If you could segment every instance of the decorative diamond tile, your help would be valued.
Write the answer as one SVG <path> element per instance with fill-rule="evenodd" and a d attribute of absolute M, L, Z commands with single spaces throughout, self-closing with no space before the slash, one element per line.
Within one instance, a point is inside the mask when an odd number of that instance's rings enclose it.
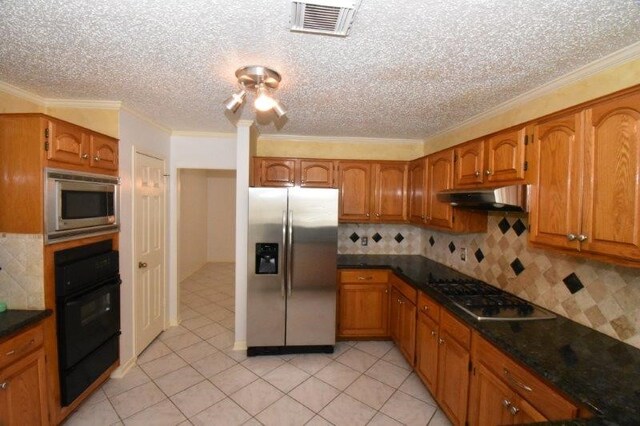
<path fill-rule="evenodd" d="M 359 236 L 358 234 L 354 232 L 349 237 L 350 240 L 354 243 L 358 241 L 360 237 Z"/>
<path fill-rule="evenodd" d="M 453 253 L 456 249 L 456 247 L 452 240 L 448 246 L 450 252 Z"/>
<path fill-rule="evenodd" d="M 475 252 L 474 254 L 479 264 L 485 258 L 484 254 L 480 248 L 478 248 Z"/>
<path fill-rule="evenodd" d="M 584 286 L 581 281 L 577 276 L 575 273 L 571 273 L 571 274 L 564 278 L 563 281 L 568 290 L 573 294 L 574 294 L 583 288 L 584 288 Z"/>
<path fill-rule="evenodd" d="M 404 240 L 404 236 L 400 233 L 399 233 L 393 238 L 399 243 L 400 243 Z"/>
<path fill-rule="evenodd" d="M 512 226 L 512 228 L 517 235 L 519 236 L 527 229 L 523 222 L 522 223 L 521 219 L 517 219 L 515 223 Z"/>
<path fill-rule="evenodd" d="M 433 246 L 435 244 L 435 240 L 434 240 L 433 236 L 430 236 L 429 240 L 428 240 L 430 245 Z"/>
<path fill-rule="evenodd" d="M 381 239 L 382 241 L 382 236 L 378 233 L 377 232 L 371 237 L 377 244 Z"/>
<path fill-rule="evenodd" d="M 503 218 L 498 224 L 499 229 L 501 230 L 502 234 L 506 234 L 506 233 L 510 228 L 511 226 L 506 218 Z"/>
<path fill-rule="evenodd" d="M 521 262 L 517 257 L 510 265 L 515 274 L 518 275 L 524 271 L 525 269 Z"/>

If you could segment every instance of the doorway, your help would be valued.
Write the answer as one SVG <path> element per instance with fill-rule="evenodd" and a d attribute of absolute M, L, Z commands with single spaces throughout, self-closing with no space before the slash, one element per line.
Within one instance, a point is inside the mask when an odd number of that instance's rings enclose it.
<path fill-rule="evenodd" d="M 235 324 L 235 227 L 236 217 L 235 210 L 236 174 L 234 170 L 178 169 L 179 204 L 178 231 L 178 284 L 179 298 L 178 317 L 182 326 L 202 338 L 215 340 L 215 346 L 222 350 L 233 345 Z"/>

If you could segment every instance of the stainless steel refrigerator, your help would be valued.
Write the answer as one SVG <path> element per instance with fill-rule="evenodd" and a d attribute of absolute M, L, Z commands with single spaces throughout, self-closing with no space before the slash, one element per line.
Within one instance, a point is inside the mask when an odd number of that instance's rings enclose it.
<path fill-rule="evenodd" d="M 335 344 L 338 200 L 338 189 L 294 188 L 249 188 L 247 328 L 248 355 L 306 352 L 332 352 Z"/>

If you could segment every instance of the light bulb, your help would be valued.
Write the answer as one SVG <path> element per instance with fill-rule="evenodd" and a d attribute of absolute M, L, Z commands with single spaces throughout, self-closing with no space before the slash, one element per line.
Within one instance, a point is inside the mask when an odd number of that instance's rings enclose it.
<path fill-rule="evenodd" d="M 255 108 L 260 111 L 267 111 L 273 108 L 275 101 L 269 95 L 269 94 L 262 84 L 257 91 L 257 96 L 254 103 Z"/>

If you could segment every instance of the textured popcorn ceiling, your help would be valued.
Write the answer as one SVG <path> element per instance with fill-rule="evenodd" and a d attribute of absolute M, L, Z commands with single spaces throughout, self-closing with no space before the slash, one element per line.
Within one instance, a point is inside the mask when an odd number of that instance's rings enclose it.
<path fill-rule="evenodd" d="M 343 38 L 289 32 L 289 0 L 103 0 L 1 0 L 0 5 L 0 80 L 50 98 L 118 100 L 176 130 L 233 131 L 233 119 L 254 117 L 253 107 L 245 105 L 240 115 L 224 114 L 221 102 L 235 90 L 235 69 L 246 64 L 269 65 L 283 74 L 283 82 L 276 95 L 289 110 L 287 121 L 275 123 L 271 115 L 259 119 L 262 134 L 284 134 L 422 138 L 448 127 L 588 63 L 640 40 L 640 5 L 635 0 L 363 0 L 350 36 Z"/>

